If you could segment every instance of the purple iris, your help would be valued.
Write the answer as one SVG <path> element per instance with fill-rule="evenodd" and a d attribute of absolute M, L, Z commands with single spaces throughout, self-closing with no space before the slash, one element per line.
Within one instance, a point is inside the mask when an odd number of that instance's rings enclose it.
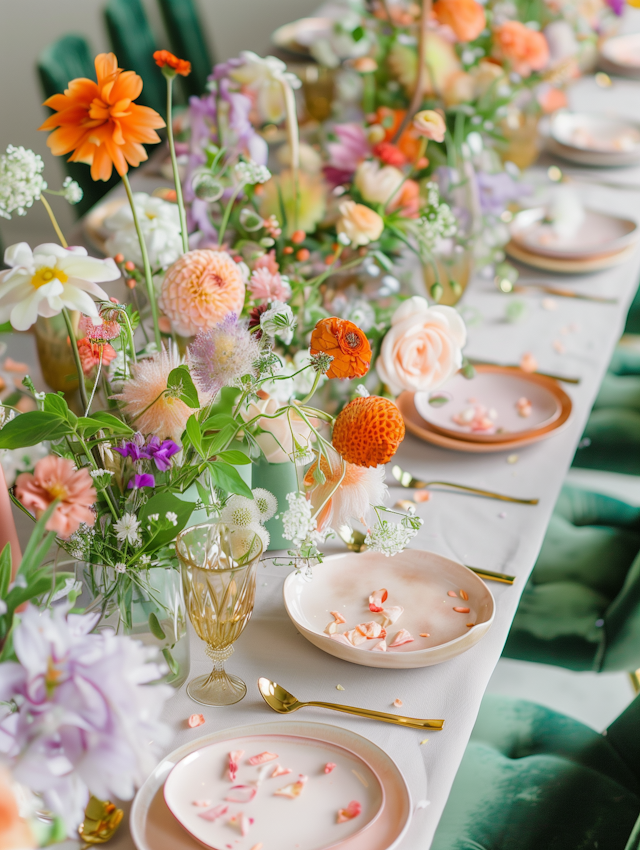
<path fill-rule="evenodd" d="M 152 436 L 144 449 L 146 457 L 154 461 L 159 471 L 168 471 L 171 465 L 170 459 L 182 449 L 173 440 L 168 439 L 161 442 L 157 436 Z"/>
<path fill-rule="evenodd" d="M 155 479 L 152 474 L 144 473 L 142 474 L 135 474 L 128 484 L 128 489 L 140 489 L 144 487 L 148 487 L 152 488 L 155 487 Z"/>

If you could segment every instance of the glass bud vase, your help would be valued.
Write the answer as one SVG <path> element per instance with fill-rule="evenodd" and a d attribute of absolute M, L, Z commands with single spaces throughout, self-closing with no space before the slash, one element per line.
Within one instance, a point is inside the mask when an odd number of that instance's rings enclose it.
<path fill-rule="evenodd" d="M 47 384 L 52 390 L 71 394 L 75 392 L 79 385 L 78 376 L 65 322 L 61 314 L 52 318 L 38 317 L 34 325 L 37 351 L 43 378 Z"/>

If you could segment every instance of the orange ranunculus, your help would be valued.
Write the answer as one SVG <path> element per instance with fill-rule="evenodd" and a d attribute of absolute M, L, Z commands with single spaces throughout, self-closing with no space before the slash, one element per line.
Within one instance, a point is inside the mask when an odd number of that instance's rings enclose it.
<path fill-rule="evenodd" d="M 142 91 L 142 79 L 132 71 L 123 71 L 117 67 L 117 59 L 113 53 L 98 55 L 95 60 L 97 83 L 84 77 L 72 80 L 63 94 L 57 94 L 47 99 L 44 104 L 56 111 L 41 125 L 40 130 L 53 130 L 46 143 L 54 155 L 71 154 L 69 161 L 90 164 L 92 180 L 107 180 L 111 177 L 113 165 L 121 176 L 128 172 L 129 165 L 136 166 L 148 158 L 143 144 L 158 143 L 160 139 L 155 130 L 165 126 L 163 119 L 152 109 L 133 103 Z"/>
<path fill-rule="evenodd" d="M 383 141 L 391 142 L 395 135 L 407 111 L 383 106 L 377 109 L 375 123 L 381 125 L 385 131 L 385 137 Z M 413 162 L 420 155 L 421 147 L 421 140 L 417 133 L 410 124 L 395 144 L 409 162 Z"/>
<path fill-rule="evenodd" d="M 420 192 L 419 185 L 415 180 L 406 179 L 392 200 L 388 207 L 389 211 L 398 210 L 403 217 L 408 218 L 416 218 L 419 216 L 420 202 Z"/>
<path fill-rule="evenodd" d="M 157 65 L 161 68 L 169 67 L 178 74 L 186 77 L 191 73 L 191 63 L 186 60 L 180 59 L 170 52 L 166 50 L 158 50 L 154 52 L 153 57 Z"/>
<path fill-rule="evenodd" d="M 405 431 L 404 421 L 396 405 L 388 399 L 376 396 L 358 397 L 347 404 L 338 416 L 335 423 L 332 436 L 332 444 L 345 461 L 360 466 L 371 467 L 387 463 L 394 455 L 404 437 Z"/>
<path fill-rule="evenodd" d="M 311 335 L 310 348 L 311 355 L 323 353 L 334 357 L 326 376 L 330 378 L 350 379 L 364 376 L 369 369 L 372 353 L 370 344 L 365 334 L 357 325 L 349 321 L 335 317 L 330 317 L 321 320 L 317 323 Z"/>
<path fill-rule="evenodd" d="M 485 12 L 482 6 L 474 0 L 437 0 L 433 7 L 433 12 L 440 23 L 446 25 L 452 30 L 459 41 L 467 42 L 475 40 L 482 32 L 486 24 Z"/>
<path fill-rule="evenodd" d="M 509 20 L 495 29 L 495 48 L 497 57 L 510 63 L 512 70 L 524 77 L 530 76 L 533 71 L 541 71 L 549 61 L 549 49 L 545 38 L 543 34 L 526 26 L 519 21 Z"/>

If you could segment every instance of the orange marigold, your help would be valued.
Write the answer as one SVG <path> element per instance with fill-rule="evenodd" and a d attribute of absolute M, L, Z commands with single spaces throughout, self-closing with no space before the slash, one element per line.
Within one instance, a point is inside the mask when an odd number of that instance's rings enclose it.
<path fill-rule="evenodd" d="M 177 74 L 184 76 L 188 76 L 191 71 L 191 63 L 186 60 L 180 59 L 170 52 L 166 50 L 158 50 L 153 53 L 153 57 L 157 65 L 161 68 L 167 67 L 173 70 Z"/>
<path fill-rule="evenodd" d="M 393 457 L 405 435 L 405 425 L 399 410 L 392 401 L 378 396 L 358 397 L 346 405 L 338 416 L 333 429 L 332 445 L 347 462 L 359 466 L 372 467 L 386 463 Z"/>
<path fill-rule="evenodd" d="M 110 180 L 113 165 L 121 176 L 128 172 L 129 165 L 136 167 L 148 158 L 144 145 L 161 142 L 156 130 L 166 125 L 156 110 L 133 103 L 142 92 L 142 78 L 132 71 L 124 71 L 117 67 L 117 59 L 113 53 L 98 55 L 95 60 L 97 82 L 82 77 L 72 80 L 63 94 L 57 94 L 47 99 L 44 104 L 55 111 L 41 126 L 39 130 L 53 130 L 46 143 L 56 157 L 70 153 L 69 161 L 90 164 L 92 180 Z"/>
<path fill-rule="evenodd" d="M 356 325 L 350 321 L 334 317 L 330 317 L 321 320 L 317 323 L 312 333 L 310 344 L 311 355 L 323 353 L 334 357 L 326 376 L 330 378 L 350 379 L 364 376 L 369 369 L 372 353 L 370 344 L 364 332 Z"/>

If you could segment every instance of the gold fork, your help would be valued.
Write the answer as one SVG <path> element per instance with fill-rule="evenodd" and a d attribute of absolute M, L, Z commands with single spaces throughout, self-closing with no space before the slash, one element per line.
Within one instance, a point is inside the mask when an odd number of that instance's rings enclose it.
<path fill-rule="evenodd" d="M 432 486 L 443 486 L 506 502 L 529 505 L 537 505 L 540 499 L 524 499 L 508 496 L 491 491 L 443 481 L 430 481 L 428 482 L 417 479 L 397 465 L 394 465 L 391 471 L 393 476 L 403 487 L 413 489 L 426 489 Z"/>

